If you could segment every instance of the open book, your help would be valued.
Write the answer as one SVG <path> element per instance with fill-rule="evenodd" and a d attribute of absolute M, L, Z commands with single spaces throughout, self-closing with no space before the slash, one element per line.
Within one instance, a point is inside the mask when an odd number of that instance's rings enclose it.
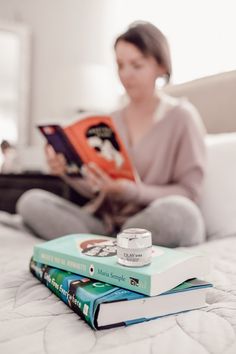
<path fill-rule="evenodd" d="M 83 165 L 91 162 L 95 163 L 114 179 L 123 178 L 135 181 L 135 173 L 123 143 L 112 120 L 112 118 L 108 116 L 95 115 L 83 118 L 65 127 L 61 127 L 60 125 L 39 125 L 38 127 L 49 143 L 57 153 L 61 153 L 65 156 L 67 163 L 67 173 L 71 175 L 81 175 L 81 169 Z"/>

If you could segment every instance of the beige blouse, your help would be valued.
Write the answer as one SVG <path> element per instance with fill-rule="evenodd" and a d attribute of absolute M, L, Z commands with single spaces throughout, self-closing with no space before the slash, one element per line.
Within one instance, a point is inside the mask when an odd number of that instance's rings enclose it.
<path fill-rule="evenodd" d="M 160 103 L 154 116 L 152 128 L 145 134 L 139 142 L 131 146 L 129 140 L 127 128 L 124 121 L 123 110 L 117 111 L 112 114 L 113 119 L 118 131 L 126 146 L 129 155 L 133 164 L 141 180 L 136 183 L 124 180 L 124 192 L 115 200 L 111 200 L 107 197 L 101 195 L 97 198 L 93 198 L 93 194 L 84 187 L 80 190 L 92 198 L 91 202 L 85 208 L 103 218 L 108 226 L 109 231 L 116 225 L 120 226 L 127 218 L 148 205 L 156 199 L 162 198 L 169 195 L 182 195 L 192 200 L 197 203 L 201 193 L 205 167 L 205 147 L 204 138 L 205 130 L 200 117 L 194 106 L 185 99 L 178 99 L 162 94 L 161 96 Z"/>

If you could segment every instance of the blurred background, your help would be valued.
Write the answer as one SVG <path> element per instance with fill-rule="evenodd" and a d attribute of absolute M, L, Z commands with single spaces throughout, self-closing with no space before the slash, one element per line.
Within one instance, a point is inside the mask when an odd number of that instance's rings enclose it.
<path fill-rule="evenodd" d="M 236 69 L 236 52 L 235 39 L 236 27 L 234 6 L 235 0 L 164 0 L 26 0 L 0 0 L 0 141 L 5 139 L 19 148 L 34 148 L 43 144 L 43 140 L 35 127 L 37 123 L 65 121 L 76 115 L 79 111 L 94 111 L 109 112 L 118 105 L 123 92 L 117 78 L 113 49 L 114 38 L 125 29 L 134 20 L 147 20 L 152 22 L 166 34 L 171 48 L 173 64 L 173 84 L 178 84 L 206 76 Z"/>

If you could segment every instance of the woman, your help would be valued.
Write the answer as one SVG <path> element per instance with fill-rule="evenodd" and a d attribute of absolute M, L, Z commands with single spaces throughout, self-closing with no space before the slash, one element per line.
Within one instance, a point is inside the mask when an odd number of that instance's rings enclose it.
<path fill-rule="evenodd" d="M 113 180 L 103 171 L 93 164 L 86 166 L 83 180 L 74 181 L 65 176 L 65 162 L 64 157 L 55 153 L 50 146 L 46 148 L 47 159 L 52 173 L 59 175 L 76 189 L 91 199 L 90 203 L 82 208 L 44 191 L 34 190 L 25 193 L 18 202 L 18 211 L 34 232 L 45 239 L 49 239 L 70 233 L 87 232 L 114 235 L 118 230 L 130 227 L 146 228 L 152 231 L 153 243 L 172 247 L 193 245 L 202 242 L 205 236 L 204 225 L 200 212 L 197 206 L 201 194 L 205 165 L 204 129 L 198 114 L 193 106 L 184 99 L 174 99 L 156 90 L 156 80 L 163 77 L 168 82 L 171 76 L 171 62 L 168 44 L 166 38 L 154 25 L 144 22 L 138 22 L 130 26 L 128 30 L 117 38 L 114 46 L 118 68 L 119 77 L 129 99 L 128 104 L 121 110 L 113 113 L 112 116 L 119 132 L 125 143 L 132 161 L 140 177 L 140 183 L 124 180 Z"/>

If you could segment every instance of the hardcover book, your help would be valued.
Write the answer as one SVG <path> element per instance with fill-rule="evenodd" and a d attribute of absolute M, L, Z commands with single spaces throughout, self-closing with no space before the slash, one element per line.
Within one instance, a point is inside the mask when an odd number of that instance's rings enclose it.
<path fill-rule="evenodd" d="M 102 329 L 137 323 L 168 315 L 199 308 L 205 306 L 205 296 L 207 289 L 212 285 L 206 282 L 196 279 L 190 280 L 181 284 L 175 288 L 158 296 L 150 297 L 94 280 L 39 263 L 31 259 L 30 265 L 30 269 L 33 275 L 37 278 L 83 319 L 94 329 Z"/>
<path fill-rule="evenodd" d="M 38 262 L 62 269 L 120 287 L 151 296 L 158 295 L 175 287 L 188 279 L 195 278 L 202 278 L 209 272 L 210 266 L 208 259 L 202 255 L 163 247 L 155 246 L 152 247 L 152 260 L 151 264 L 141 267 L 131 268 L 118 264 L 116 252 L 116 239 L 112 237 L 103 236 L 91 234 L 75 234 L 58 238 L 35 246 L 34 249 L 34 259 Z"/>
<path fill-rule="evenodd" d="M 71 124 L 65 127 L 61 127 L 60 125 L 39 125 L 38 128 L 45 137 L 47 141 L 54 149 L 57 153 L 61 153 L 64 155 L 67 162 L 67 174 L 74 175 L 82 176 L 81 169 L 83 165 L 91 162 L 95 163 L 114 179 L 119 178 L 123 178 L 135 181 L 136 176 L 124 145 L 118 133 L 112 118 L 108 116 L 97 116 L 86 116 Z"/>

